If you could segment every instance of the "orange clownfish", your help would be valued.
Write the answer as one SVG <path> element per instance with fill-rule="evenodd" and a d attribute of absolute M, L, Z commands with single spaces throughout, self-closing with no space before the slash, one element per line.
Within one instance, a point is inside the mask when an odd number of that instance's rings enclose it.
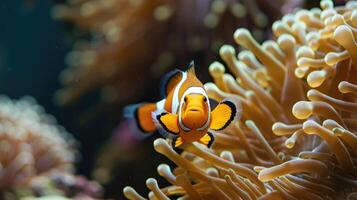
<path fill-rule="evenodd" d="M 237 106 L 233 101 L 225 100 L 221 102 L 211 111 L 210 101 L 203 85 L 195 75 L 194 65 L 192 61 L 189 68 L 186 72 L 176 70 L 168 75 L 163 83 L 165 98 L 156 103 L 145 103 L 126 107 L 124 112 L 126 116 L 130 116 L 134 117 L 137 125 L 142 132 L 149 133 L 158 130 L 164 137 L 172 139 L 172 146 L 175 148 L 187 143 L 197 141 L 209 147 L 213 144 L 214 137 L 210 130 L 219 131 L 227 127 L 234 119 L 237 114 Z"/>

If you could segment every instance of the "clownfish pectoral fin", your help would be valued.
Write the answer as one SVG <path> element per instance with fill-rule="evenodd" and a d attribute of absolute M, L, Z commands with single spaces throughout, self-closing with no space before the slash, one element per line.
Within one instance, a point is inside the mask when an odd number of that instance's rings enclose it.
<path fill-rule="evenodd" d="M 179 137 L 175 137 L 172 142 L 172 146 L 174 149 L 182 145 L 183 143 L 183 139 L 182 138 L 178 136 Z"/>
<path fill-rule="evenodd" d="M 218 131 L 222 130 L 228 126 L 234 119 L 237 113 L 237 107 L 232 101 L 228 100 L 223 100 L 225 101 L 220 102 L 211 113 L 211 120 L 210 129 L 215 130 L 213 131 Z"/>
<path fill-rule="evenodd" d="M 164 112 L 163 113 L 156 115 L 156 119 L 159 123 L 160 126 L 167 132 L 175 135 L 179 134 L 178 116 L 175 114 Z"/>
<path fill-rule="evenodd" d="M 210 148 L 214 141 L 214 137 L 212 133 L 210 132 L 206 132 L 208 133 L 204 135 L 199 141 L 201 143 L 205 145 L 209 148 Z"/>
<path fill-rule="evenodd" d="M 177 84 L 179 83 L 182 78 L 182 74 L 183 72 L 179 70 L 176 69 L 166 74 L 161 81 L 161 90 L 160 90 L 162 98 L 164 98 L 168 95 L 170 91 L 174 89 Z"/>
<path fill-rule="evenodd" d="M 135 121 L 137 126 L 141 132 L 147 133 L 151 133 L 155 131 L 156 130 L 156 126 L 152 118 L 151 113 L 156 110 L 156 104 L 154 103 L 141 103 L 143 104 L 138 104 L 126 106 L 124 109 L 124 116 L 127 118 L 134 118 Z"/>

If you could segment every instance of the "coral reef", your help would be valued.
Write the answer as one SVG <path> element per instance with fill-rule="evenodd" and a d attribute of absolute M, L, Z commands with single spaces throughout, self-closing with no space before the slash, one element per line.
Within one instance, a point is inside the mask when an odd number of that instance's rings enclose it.
<path fill-rule="evenodd" d="M 38 196 L 57 195 L 70 197 L 74 197 L 78 195 L 83 195 L 88 197 L 95 196 L 100 193 L 101 187 L 95 183 L 87 181 L 79 176 L 73 175 L 74 169 L 74 164 L 77 152 L 76 141 L 61 127 L 57 123 L 53 117 L 45 113 L 42 107 L 37 104 L 33 98 L 29 97 L 25 97 L 17 101 L 12 100 L 2 95 L 0 98 L 0 198 L 5 200 L 10 199 L 18 199 L 22 197 Z M 71 186 L 76 186 L 76 190 Z"/>
<path fill-rule="evenodd" d="M 187 61 L 197 56 L 213 59 L 217 50 L 225 42 L 231 42 L 231 34 L 237 26 L 247 27 L 259 38 L 263 39 L 269 23 L 281 15 L 280 7 L 286 2 L 282 0 L 277 1 L 229 0 L 190 1 L 186 0 L 176 1 L 153 0 L 149 1 L 139 0 L 71 0 L 66 3 L 55 6 L 52 13 L 54 18 L 70 22 L 82 32 L 80 40 L 74 44 L 74 49 L 68 54 L 66 61 L 69 67 L 62 72 L 60 78 L 65 88 L 57 92 L 56 99 L 60 104 L 76 101 L 84 94 L 97 89 L 101 89 L 103 102 L 117 102 L 126 103 L 138 98 L 143 91 L 150 87 L 153 78 L 157 79 L 172 66 L 185 66 Z M 132 88 L 124 95 L 120 95 L 124 88 Z M 296 4 L 286 6 L 288 10 L 300 4 Z M 85 39 L 90 35 L 90 39 Z"/>
<path fill-rule="evenodd" d="M 44 197 L 53 195 L 71 198 L 72 199 L 79 200 L 83 199 L 94 200 L 102 194 L 102 188 L 97 182 L 88 180 L 86 177 L 79 175 L 75 175 L 71 173 L 64 172 L 58 171 L 53 171 L 43 176 L 39 176 L 35 177 L 31 180 L 31 188 L 33 191 L 33 196 L 37 196 Z"/>
<path fill-rule="evenodd" d="M 205 87 L 211 98 L 218 100 L 233 96 L 241 102 L 241 119 L 224 131 L 214 133 L 216 141 L 211 150 L 197 143 L 185 145 L 181 154 L 174 151 L 164 139 L 157 139 L 154 143 L 155 150 L 175 163 L 177 167 L 173 170 L 166 164 L 159 165 L 157 169 L 159 175 L 166 179 L 171 185 L 161 189 L 155 179 L 149 178 L 145 184 L 150 190 L 149 199 L 167 200 L 169 197 L 183 199 L 242 199 L 246 200 L 259 199 L 312 199 L 316 200 L 329 199 L 354 199 L 357 195 L 357 176 L 356 172 L 357 156 L 356 116 L 357 112 L 357 80 L 355 74 L 357 74 L 357 3 L 352 1 L 343 6 L 334 7 L 332 1 L 324 0 L 320 3 L 321 9 L 301 10 L 286 15 L 272 25 L 273 32 L 276 39 L 267 41 L 260 45 L 253 37 L 249 31 L 241 28 L 235 31 L 234 39 L 237 44 L 246 49 L 237 54 L 233 46 L 225 45 L 220 48 L 220 55 L 225 65 L 219 62 L 211 63 L 209 70 L 215 83 L 206 83 Z M 123 189 L 126 198 L 134 200 L 145 199 L 131 187 L 127 187 Z M 231 74 L 225 72 L 225 66 L 230 70 Z"/>
<path fill-rule="evenodd" d="M 66 142 L 65 137 L 70 136 L 64 130 L 56 125 L 54 119 L 44 113 L 43 108 L 36 104 L 32 98 L 25 98 L 18 101 L 13 101 L 6 97 L 1 97 L 0 102 L 0 111 L 1 153 L 1 166 L 3 175 L 0 181 L 2 189 L 25 183 L 32 175 L 45 173 L 52 170 L 71 171 L 73 168 L 73 164 L 75 157 L 71 143 Z"/>

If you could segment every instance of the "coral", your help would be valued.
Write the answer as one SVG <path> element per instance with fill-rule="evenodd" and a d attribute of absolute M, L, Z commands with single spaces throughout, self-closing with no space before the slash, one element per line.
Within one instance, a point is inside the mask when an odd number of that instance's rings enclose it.
<path fill-rule="evenodd" d="M 70 197 L 73 199 L 85 199 L 92 200 L 97 199 L 97 197 L 101 196 L 102 192 L 102 187 L 97 183 L 93 181 L 89 181 L 88 179 L 83 176 L 79 175 L 75 175 L 71 173 L 57 171 L 53 171 L 45 176 L 37 176 L 31 180 L 31 187 L 34 192 L 35 196 L 44 197 L 54 195 L 59 195 L 65 197 Z"/>
<path fill-rule="evenodd" d="M 18 101 L 13 101 L 3 95 L 0 99 L 0 148 L 1 170 L 0 189 L 3 190 L 16 186 L 20 186 L 27 183 L 31 177 L 49 172 L 53 170 L 66 171 L 72 171 L 75 157 L 74 147 L 70 139 L 69 135 L 65 132 L 63 128 L 57 125 L 53 117 L 44 113 L 43 108 L 36 104 L 32 98 L 24 98 Z"/>
<path fill-rule="evenodd" d="M 33 199 L 36 197 L 44 197 L 53 196 L 59 198 L 72 197 L 76 199 L 93 199 L 101 194 L 101 187 L 95 182 L 89 181 L 85 177 L 74 174 L 74 164 L 76 159 L 77 149 L 77 141 L 70 134 L 65 131 L 63 127 L 59 126 L 53 116 L 46 114 L 43 108 L 31 97 L 25 97 L 16 101 L 4 96 L 0 96 L 0 198 L 5 200 L 20 199 L 18 198 Z"/>
<path fill-rule="evenodd" d="M 356 151 L 357 138 L 356 134 L 357 80 L 355 76 L 357 72 L 357 45 L 356 41 L 357 25 L 357 2 L 349 2 L 344 6 L 334 7 L 332 1 L 324 0 L 320 3 L 321 9 L 301 10 L 286 15 L 271 26 L 276 39 L 259 44 L 247 29 L 241 28 L 235 31 L 234 38 L 237 44 L 246 49 L 236 54 L 234 47 L 230 45 L 223 45 L 220 50 L 220 56 L 225 63 L 215 62 L 208 67 L 215 83 L 206 83 L 205 87 L 210 97 L 218 101 L 232 96 L 241 102 L 241 119 L 222 132 L 214 132 L 216 141 L 211 150 L 197 143 L 185 145 L 181 154 L 173 150 L 164 139 L 157 139 L 154 143 L 155 150 L 175 163 L 177 167 L 173 170 L 166 164 L 159 165 L 157 169 L 159 175 L 166 179 L 171 185 L 161 189 L 155 179 L 149 178 L 145 184 L 150 190 L 149 199 L 169 199 L 169 197 L 183 199 L 242 199 L 246 200 L 257 199 L 352 199 L 357 196 Z M 134 200 L 145 199 L 131 187 L 127 187 L 123 189 L 126 198 Z M 232 74 L 225 72 L 225 65 Z"/>
<path fill-rule="evenodd" d="M 59 103 L 68 103 L 77 100 L 84 94 L 96 89 L 101 89 L 104 102 L 127 102 L 138 98 L 141 92 L 150 87 L 153 77 L 157 79 L 172 66 L 186 65 L 187 61 L 198 55 L 212 58 L 223 43 L 232 41 L 230 35 L 238 25 L 246 27 L 252 30 L 256 37 L 263 38 L 267 27 L 273 18 L 280 17 L 280 7 L 284 4 L 285 0 L 271 1 L 234 0 L 230 1 L 222 0 L 190 1 L 186 0 L 176 1 L 153 0 L 149 1 L 139 0 L 71 0 L 66 3 L 55 6 L 52 13 L 54 18 L 70 22 L 82 32 L 83 37 L 74 45 L 74 49 L 68 54 L 66 61 L 69 67 L 62 72 L 60 78 L 65 88 L 57 93 L 56 98 Z M 126 95 L 120 95 L 123 90 L 130 87 L 130 91 L 126 90 Z M 89 40 L 84 39 L 87 35 L 91 35 Z"/>
<path fill-rule="evenodd" d="M 81 195 L 89 197 L 99 195 L 101 188 L 96 183 L 88 181 L 82 177 L 73 175 L 74 169 L 74 164 L 77 152 L 77 142 L 65 131 L 63 127 L 59 126 L 53 116 L 46 114 L 41 106 L 38 105 L 32 97 L 25 97 L 16 101 L 2 95 L 0 98 L 0 198 L 5 200 L 10 199 L 18 199 L 22 197 L 56 195 L 65 196 L 69 197 Z"/>

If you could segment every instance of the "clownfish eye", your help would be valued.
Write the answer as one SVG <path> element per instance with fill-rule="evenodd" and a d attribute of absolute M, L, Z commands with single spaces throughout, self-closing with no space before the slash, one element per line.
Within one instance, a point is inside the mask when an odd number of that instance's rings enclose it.
<path fill-rule="evenodd" d="M 207 102 L 207 98 L 205 96 L 203 99 L 204 102 Z"/>
<path fill-rule="evenodd" d="M 187 101 L 187 97 L 185 97 L 184 100 L 185 104 Z"/>

